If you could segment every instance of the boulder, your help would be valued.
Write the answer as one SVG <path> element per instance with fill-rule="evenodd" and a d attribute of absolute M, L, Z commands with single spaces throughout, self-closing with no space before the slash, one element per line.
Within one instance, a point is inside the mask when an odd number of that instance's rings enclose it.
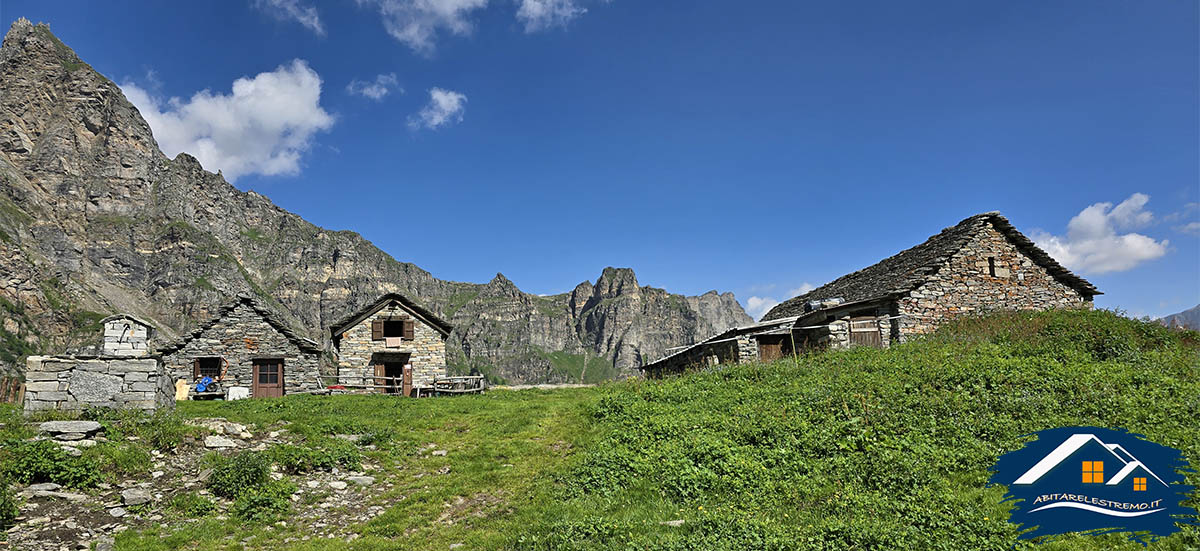
<path fill-rule="evenodd" d="M 50 421 L 42 423 L 39 427 L 41 431 L 53 434 L 69 434 L 73 433 L 88 434 L 99 431 L 102 428 L 99 422 L 79 420 L 81 421 Z"/>

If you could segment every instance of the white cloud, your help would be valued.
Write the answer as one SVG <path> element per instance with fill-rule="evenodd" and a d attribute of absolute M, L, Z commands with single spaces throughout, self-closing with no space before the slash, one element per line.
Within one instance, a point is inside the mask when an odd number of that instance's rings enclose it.
<path fill-rule="evenodd" d="M 762 316 L 766 314 L 770 309 L 779 304 L 779 301 L 770 297 L 763 297 L 753 296 L 748 298 L 745 307 L 746 312 L 755 320 L 760 320 Z"/>
<path fill-rule="evenodd" d="M 354 95 L 358 95 L 372 99 L 376 101 L 380 101 L 387 95 L 394 90 L 400 93 L 404 92 L 403 88 L 398 87 L 398 80 L 395 73 L 378 74 L 373 81 L 364 81 L 356 79 L 352 80 L 346 87 L 347 92 Z"/>
<path fill-rule="evenodd" d="M 321 37 L 325 35 L 325 30 L 315 7 L 302 5 L 299 0 L 254 0 L 253 5 L 257 8 L 270 14 L 280 20 L 295 20 Z"/>
<path fill-rule="evenodd" d="M 758 320 L 772 308 L 782 301 L 769 296 L 752 296 L 746 300 L 745 309 L 746 311 L 753 319 Z M 804 282 L 798 287 L 790 289 L 785 299 L 789 299 L 806 293 L 816 288 L 812 283 Z M 774 283 L 766 286 L 758 286 L 756 287 L 769 289 L 775 287 Z"/>
<path fill-rule="evenodd" d="M 801 284 L 801 286 L 789 290 L 789 298 L 799 296 L 809 292 L 816 288 L 812 283 L 805 282 Z"/>
<path fill-rule="evenodd" d="M 469 34 L 473 29 L 468 17 L 471 12 L 486 7 L 488 0 L 357 0 L 358 4 L 376 7 L 381 15 L 385 29 L 391 36 L 407 45 L 415 51 L 426 54 L 432 53 L 436 36 L 442 30 L 457 35 Z"/>
<path fill-rule="evenodd" d="M 332 127 L 335 119 L 319 105 L 322 80 L 303 60 L 295 60 L 268 72 L 263 72 L 252 78 L 243 77 L 233 81 L 231 93 L 225 94 L 202 90 L 186 100 L 176 97 L 164 101 L 129 81 L 120 87 L 149 124 L 160 147 L 169 158 L 185 151 L 196 157 L 208 171 L 221 171 L 230 182 L 246 174 L 281 175 L 298 174 L 301 157 L 309 148 L 313 134 Z"/>
<path fill-rule="evenodd" d="M 526 32 L 534 32 L 555 27 L 564 27 L 569 21 L 586 13 L 586 9 L 579 6 L 575 0 L 521 0 L 517 13 L 517 18 L 524 23 Z"/>
<path fill-rule="evenodd" d="M 1175 229 L 1180 232 L 1189 234 L 1194 235 L 1200 235 L 1200 222 L 1192 222 L 1176 227 Z"/>
<path fill-rule="evenodd" d="M 465 110 L 466 96 L 458 92 L 434 87 L 430 91 L 430 101 L 422 110 L 409 120 L 409 126 L 414 129 L 424 128 L 433 129 L 461 121 Z"/>
<path fill-rule="evenodd" d="M 1136 193 L 1115 207 L 1110 203 L 1097 203 L 1086 208 L 1069 221 L 1066 236 L 1057 236 L 1042 232 L 1034 232 L 1033 239 L 1036 244 L 1069 269 L 1094 274 L 1128 270 L 1143 262 L 1164 256 L 1170 243 L 1166 240 L 1158 241 L 1138 233 L 1119 234 L 1117 230 L 1137 228 L 1150 224 L 1153 220 L 1153 214 L 1143 208 L 1150 198 L 1146 194 Z"/>

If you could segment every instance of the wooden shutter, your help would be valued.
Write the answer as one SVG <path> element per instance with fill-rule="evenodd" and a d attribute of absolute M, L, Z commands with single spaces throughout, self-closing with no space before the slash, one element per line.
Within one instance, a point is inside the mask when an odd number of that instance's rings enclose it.
<path fill-rule="evenodd" d="M 375 320 L 371 322 L 371 335 L 372 340 L 383 340 L 383 320 Z"/>
<path fill-rule="evenodd" d="M 414 339 L 414 320 L 404 320 L 403 323 L 403 338 L 410 340 Z"/>
<path fill-rule="evenodd" d="M 198 357 L 193 360 L 193 378 L 198 380 L 200 371 L 199 366 L 200 361 Z"/>

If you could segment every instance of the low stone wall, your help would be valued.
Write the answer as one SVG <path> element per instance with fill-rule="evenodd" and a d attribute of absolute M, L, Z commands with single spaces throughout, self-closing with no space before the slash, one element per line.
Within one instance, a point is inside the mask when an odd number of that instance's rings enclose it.
<path fill-rule="evenodd" d="M 26 361 L 26 389 L 24 407 L 26 412 L 42 410 L 78 410 L 88 407 L 98 407 L 120 409 L 138 409 L 148 412 L 174 408 L 174 387 L 158 358 L 126 358 L 51 356 L 29 356 Z"/>

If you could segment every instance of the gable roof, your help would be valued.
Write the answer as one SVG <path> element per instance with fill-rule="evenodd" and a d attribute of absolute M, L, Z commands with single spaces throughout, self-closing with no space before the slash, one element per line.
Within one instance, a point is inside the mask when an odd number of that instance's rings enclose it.
<path fill-rule="evenodd" d="M 431 326 L 448 336 L 454 327 L 429 311 L 399 293 L 389 292 L 370 304 L 344 318 L 330 327 L 331 338 L 336 338 L 351 328 L 357 325 L 392 302 L 397 302 Z"/>
<path fill-rule="evenodd" d="M 825 285 L 775 306 L 764 316 L 764 320 L 803 315 L 807 301 L 834 298 L 841 298 L 848 302 L 858 302 L 885 298 L 902 294 L 917 288 L 933 275 L 976 234 L 990 224 L 1021 252 L 1046 270 L 1058 281 L 1074 289 L 1086 297 L 1102 294 L 1089 282 L 1066 269 L 1015 228 L 1005 217 L 995 211 L 969 217 L 929 238 L 924 242 L 863 269 L 841 277 Z"/>
<path fill-rule="evenodd" d="M 285 324 L 276 319 L 270 310 L 253 297 L 246 295 L 238 295 L 234 300 L 219 308 L 216 314 L 189 333 L 159 349 L 159 354 L 167 354 L 172 353 L 182 348 L 217 323 L 240 305 L 245 304 L 253 310 L 266 322 L 282 334 L 302 351 L 312 353 L 321 353 L 320 346 L 315 341 L 301 336 Z"/>

